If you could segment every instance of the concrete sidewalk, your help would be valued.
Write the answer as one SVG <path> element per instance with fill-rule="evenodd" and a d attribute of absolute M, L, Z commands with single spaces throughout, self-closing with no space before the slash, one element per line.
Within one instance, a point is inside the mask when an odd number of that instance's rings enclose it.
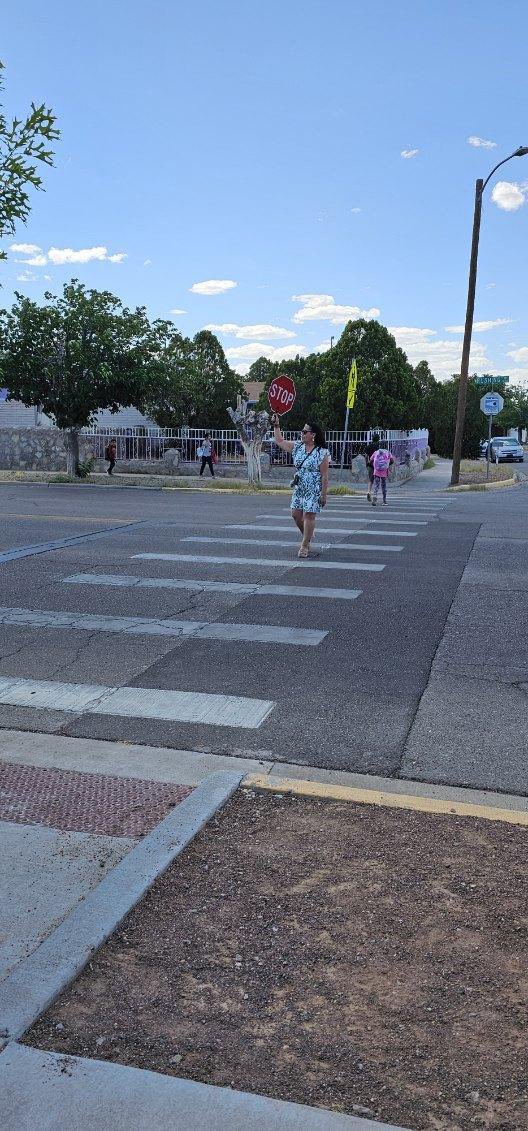
<path fill-rule="evenodd" d="M 449 512 L 451 520 L 477 519 L 480 525 L 434 657 L 428 682 L 406 740 L 399 776 L 528 795 L 526 716 L 528 701 L 528 616 L 526 597 L 528 586 L 528 486 L 522 485 L 501 492 L 457 494 Z"/>
<path fill-rule="evenodd" d="M 2 1095 L 2 1131 L 55 1131 L 61 1125 L 72 1131 L 190 1131 L 406 1131 L 395 1126 L 260 1096 L 212 1086 L 111 1063 L 38 1051 L 13 1043 L 0 1054 L 0 1088 Z"/>

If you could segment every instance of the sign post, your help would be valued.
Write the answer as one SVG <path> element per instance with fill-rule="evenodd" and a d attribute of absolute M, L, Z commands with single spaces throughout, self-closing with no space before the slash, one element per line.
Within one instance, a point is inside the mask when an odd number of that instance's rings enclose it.
<path fill-rule="evenodd" d="M 481 397 L 480 404 L 481 411 L 488 417 L 488 441 L 486 454 L 487 458 L 486 480 L 489 480 L 491 439 L 492 427 L 493 418 L 503 410 L 504 406 L 504 399 L 499 393 L 493 392 L 488 392 Z"/>
<path fill-rule="evenodd" d="M 349 415 L 350 410 L 354 407 L 358 379 L 356 358 L 354 358 L 349 372 L 348 379 L 346 410 L 343 440 L 342 445 L 340 466 L 341 478 L 343 473 L 346 445 L 348 433 Z"/>

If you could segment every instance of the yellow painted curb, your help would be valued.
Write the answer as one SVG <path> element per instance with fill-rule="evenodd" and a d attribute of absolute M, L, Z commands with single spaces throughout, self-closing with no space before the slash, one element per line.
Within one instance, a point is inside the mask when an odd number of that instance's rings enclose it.
<path fill-rule="evenodd" d="M 446 492 L 458 492 L 476 490 L 490 490 L 499 489 L 503 487 L 510 487 L 516 485 L 521 481 L 516 477 L 503 480 L 496 481 L 471 484 L 460 484 L 456 486 L 445 488 Z"/>
<path fill-rule="evenodd" d="M 323 783 L 300 779 L 283 779 L 261 774 L 250 774 L 243 779 L 242 786 L 246 787 L 274 792 L 287 792 L 298 796 L 377 805 L 377 806 L 412 810 L 429 813 L 455 815 L 465 817 L 477 817 L 485 820 L 498 821 L 528 827 L 528 811 L 503 809 L 494 807 L 408 794 L 399 794 Z"/>

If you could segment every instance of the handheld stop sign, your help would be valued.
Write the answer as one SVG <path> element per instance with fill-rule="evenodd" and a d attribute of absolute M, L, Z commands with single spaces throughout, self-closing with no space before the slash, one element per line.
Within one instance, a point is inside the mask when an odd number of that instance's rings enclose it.
<path fill-rule="evenodd" d="M 291 410 L 294 404 L 296 397 L 296 389 L 293 379 L 284 374 L 279 376 L 272 381 L 268 390 L 268 399 L 272 412 L 280 416 Z"/>

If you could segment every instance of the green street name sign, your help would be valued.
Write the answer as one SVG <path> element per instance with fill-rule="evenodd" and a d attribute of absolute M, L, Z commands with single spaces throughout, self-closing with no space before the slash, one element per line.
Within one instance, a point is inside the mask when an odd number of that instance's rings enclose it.
<path fill-rule="evenodd" d="M 481 386 L 501 384 L 505 384 L 509 382 L 509 376 L 501 375 L 503 376 L 495 375 L 483 375 L 475 378 L 475 384 Z"/>

